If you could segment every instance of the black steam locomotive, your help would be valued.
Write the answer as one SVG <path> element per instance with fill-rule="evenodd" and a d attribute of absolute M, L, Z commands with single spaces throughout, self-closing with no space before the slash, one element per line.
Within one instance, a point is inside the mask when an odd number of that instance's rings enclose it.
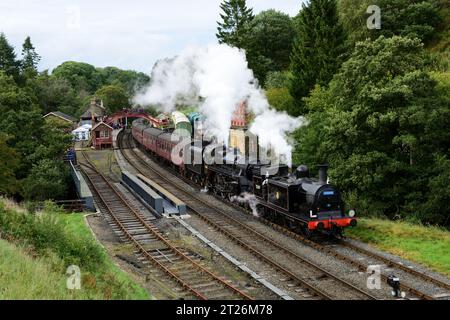
<path fill-rule="evenodd" d="M 356 226 L 355 210 L 346 211 L 345 205 L 338 189 L 327 183 L 327 165 L 319 166 L 319 179 L 311 178 L 308 168 L 301 164 L 294 173 L 289 173 L 289 168 L 285 165 L 277 165 L 263 164 L 258 160 L 242 155 L 235 149 L 227 148 L 220 144 L 200 142 L 189 139 L 180 150 L 173 152 L 175 148 L 180 148 L 179 141 L 168 133 L 156 128 L 148 126 L 141 120 L 134 120 L 132 134 L 136 142 L 148 152 L 177 168 L 181 174 L 195 182 L 202 187 L 225 199 L 232 200 L 240 197 L 247 199 L 242 203 L 251 204 L 262 217 L 295 231 L 310 235 L 318 231 L 338 236 L 342 234 L 343 229 L 349 226 Z M 174 154 L 178 157 L 172 160 Z"/>

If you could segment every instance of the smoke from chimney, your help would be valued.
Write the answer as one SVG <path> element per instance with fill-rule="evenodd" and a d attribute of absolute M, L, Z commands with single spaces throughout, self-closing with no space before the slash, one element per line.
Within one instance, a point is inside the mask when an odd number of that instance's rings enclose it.
<path fill-rule="evenodd" d="M 184 50 L 176 58 L 158 61 L 151 74 L 151 85 L 133 99 L 136 104 L 156 106 L 160 111 L 169 112 L 175 110 L 177 105 L 196 105 L 206 118 L 205 127 L 207 133 L 216 137 L 219 142 L 228 143 L 230 125 L 235 107 L 247 100 L 248 110 L 255 115 L 254 121 L 250 128 L 251 133 L 258 134 L 261 147 L 266 148 L 271 147 L 276 154 L 282 157 L 289 166 L 291 165 L 292 145 L 287 139 L 287 135 L 306 123 L 304 117 L 294 118 L 285 113 L 272 110 L 263 91 L 258 85 L 253 73 L 248 67 L 245 51 L 222 44 L 203 47 L 191 47 Z"/>

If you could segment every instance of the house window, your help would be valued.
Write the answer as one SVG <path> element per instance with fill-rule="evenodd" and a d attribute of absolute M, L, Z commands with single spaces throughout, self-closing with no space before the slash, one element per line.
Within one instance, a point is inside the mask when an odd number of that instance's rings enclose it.
<path fill-rule="evenodd" d="M 100 138 L 109 138 L 109 131 L 100 131 Z"/>

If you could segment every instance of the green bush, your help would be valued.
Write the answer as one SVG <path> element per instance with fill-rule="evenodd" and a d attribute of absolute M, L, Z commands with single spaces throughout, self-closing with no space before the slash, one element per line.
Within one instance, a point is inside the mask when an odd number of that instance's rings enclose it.
<path fill-rule="evenodd" d="M 308 126 L 301 127 L 295 135 L 297 146 L 293 156 L 293 163 L 303 163 L 312 168 L 321 163 L 328 163 L 330 167 L 329 175 L 332 182 L 344 193 L 346 202 L 364 215 L 384 216 L 395 219 L 413 217 L 425 223 L 447 225 L 450 221 L 450 209 L 447 204 L 450 198 L 448 187 L 450 168 L 448 156 L 450 136 L 450 76 L 446 73 L 430 73 L 423 57 L 427 55 L 420 40 L 401 37 L 386 38 L 381 37 L 374 41 L 368 40 L 357 44 L 356 49 L 327 87 L 317 87 L 306 101 Z"/>
<path fill-rule="evenodd" d="M 0 270 L 6 273 L 3 280 L 0 276 L 0 287 L 5 284 L 6 293 L 4 297 L 29 298 L 33 299 L 54 298 L 64 299 L 68 298 L 91 299 L 148 299 L 148 293 L 137 285 L 125 274 L 120 271 L 111 261 L 103 249 L 94 240 L 84 222 L 82 215 L 74 214 L 64 214 L 60 208 L 50 201 L 46 202 L 43 209 L 32 214 L 10 201 L 0 198 L 0 237 L 14 243 L 17 250 L 29 254 L 34 259 L 24 259 L 19 251 L 13 254 L 28 267 L 23 271 L 24 277 L 11 274 L 11 263 L 9 263 L 9 270 Z M 55 287 L 49 292 L 41 290 L 32 290 L 45 285 L 35 277 L 35 273 L 31 272 L 34 264 L 37 269 L 44 268 L 51 271 L 44 273 L 62 279 L 60 285 L 64 285 L 66 268 L 70 265 L 77 265 L 82 272 L 81 290 L 67 294 L 65 287 Z M 33 287 L 29 291 L 24 292 L 28 285 Z M 20 279 L 13 281 L 14 277 Z"/>
<path fill-rule="evenodd" d="M 69 175 L 67 168 L 61 160 L 47 159 L 42 159 L 36 164 L 34 164 L 28 177 L 24 180 L 23 187 L 23 193 L 26 200 L 36 200 L 41 201 L 49 199 L 58 199 L 66 194 L 68 186 L 67 182 Z"/>
<path fill-rule="evenodd" d="M 0 229 L 3 237 L 19 240 L 24 243 L 32 246 L 38 254 L 44 254 L 49 250 L 53 252 L 63 261 L 66 266 L 73 264 L 80 266 L 89 271 L 95 272 L 99 266 L 103 264 L 105 260 L 105 255 L 101 248 L 91 239 L 84 237 L 80 237 L 68 232 L 64 223 L 58 218 L 58 214 L 62 212 L 53 202 L 46 202 L 43 210 L 35 214 L 21 213 L 7 209 L 0 202 Z"/>

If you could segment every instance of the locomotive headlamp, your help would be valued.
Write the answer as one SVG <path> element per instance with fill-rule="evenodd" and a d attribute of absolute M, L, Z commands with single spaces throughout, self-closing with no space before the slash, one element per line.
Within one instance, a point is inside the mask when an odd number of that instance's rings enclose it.
<path fill-rule="evenodd" d="M 356 213 L 355 210 L 351 209 L 350 211 L 349 209 L 349 217 L 354 217 Z"/>

